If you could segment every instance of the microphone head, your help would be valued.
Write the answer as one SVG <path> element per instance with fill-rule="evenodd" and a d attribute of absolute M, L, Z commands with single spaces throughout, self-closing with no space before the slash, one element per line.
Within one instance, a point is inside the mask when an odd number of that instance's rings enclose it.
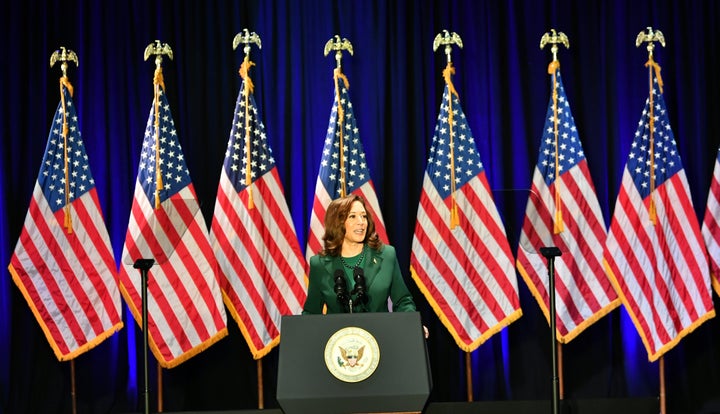
<path fill-rule="evenodd" d="M 342 269 L 337 269 L 334 274 L 334 291 L 337 297 L 338 302 L 343 305 L 347 304 L 349 300 L 349 296 L 347 290 L 347 285 L 344 273 Z"/>
<path fill-rule="evenodd" d="M 363 269 L 359 267 L 355 267 L 353 271 L 353 278 L 355 282 L 355 287 L 351 293 L 356 295 L 357 302 L 363 303 L 367 303 L 368 299 L 365 290 L 366 289 L 365 282 L 364 273 Z"/>
<path fill-rule="evenodd" d="M 357 280 L 358 277 L 363 277 L 364 279 L 364 271 L 361 267 L 357 266 L 353 268 L 353 278 Z"/>
<path fill-rule="evenodd" d="M 340 269 L 336 269 L 334 273 L 334 277 L 333 278 L 336 284 L 344 282 L 344 271 Z"/>

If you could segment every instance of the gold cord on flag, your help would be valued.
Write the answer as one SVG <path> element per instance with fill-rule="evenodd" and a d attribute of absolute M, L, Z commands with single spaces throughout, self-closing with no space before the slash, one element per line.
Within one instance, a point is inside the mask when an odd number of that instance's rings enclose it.
<path fill-rule="evenodd" d="M 67 112 L 66 103 L 63 91 L 63 87 L 67 88 L 71 98 L 73 95 L 73 88 L 69 80 L 65 74 L 60 79 L 60 93 L 63 111 L 63 127 L 62 131 L 63 139 L 64 161 L 65 187 L 65 204 L 64 208 L 65 212 L 64 222 L 64 226 L 67 230 L 69 235 L 73 233 L 71 213 L 70 210 L 70 177 L 69 168 L 68 145 L 68 140 L 69 128 L 67 118 Z"/>
<path fill-rule="evenodd" d="M 245 182 L 248 194 L 248 209 L 254 209 L 254 204 L 252 190 L 251 148 L 250 129 L 251 131 L 249 108 L 250 107 L 249 98 L 250 94 L 254 92 L 254 85 L 249 75 L 250 68 L 256 64 L 249 60 L 250 44 L 254 43 L 260 48 L 262 47 L 260 38 L 255 32 L 251 32 L 246 28 L 241 32 L 236 34 L 233 40 L 233 49 L 236 49 L 241 43 L 245 45 L 243 49 L 245 56 L 239 70 L 239 74 L 243 80 L 244 86 L 243 92 L 245 108 L 245 141 L 246 153 L 245 157 L 246 161 Z"/>
<path fill-rule="evenodd" d="M 560 65 L 557 55 L 559 49 L 558 45 L 561 44 L 569 49 L 569 38 L 562 32 L 558 32 L 552 28 L 551 31 L 542 35 L 539 48 L 543 49 L 547 44 L 551 44 L 551 50 L 553 58 L 548 67 L 548 74 L 552 75 L 553 83 L 552 89 L 553 109 L 555 157 L 554 163 L 555 173 L 554 181 L 555 185 L 554 195 L 555 201 L 554 234 L 558 234 L 564 231 L 564 225 L 562 215 L 562 203 L 560 187 L 561 187 L 559 153 L 560 149 L 559 142 L 559 120 L 558 97 L 558 86 L 557 75 Z"/>
<path fill-rule="evenodd" d="M 454 155 L 454 133 L 453 129 L 454 125 L 452 103 L 452 96 L 455 95 L 459 100 L 459 96 L 454 87 L 451 77 L 455 74 L 455 70 L 452 64 L 449 60 L 443 72 L 443 77 L 448 87 L 448 119 L 450 143 L 449 144 L 450 152 L 451 198 L 450 221 L 450 229 L 452 230 L 459 225 L 459 217 L 455 192 L 456 190 L 455 174 Z"/>
<path fill-rule="evenodd" d="M 341 39 L 339 35 L 334 35 L 331 39 L 326 42 L 324 49 L 324 55 L 327 56 L 330 51 L 335 51 L 336 67 L 333 74 L 337 104 L 337 130 L 339 134 L 339 154 L 341 190 L 340 196 L 343 197 L 347 195 L 346 185 L 344 153 L 344 110 L 341 103 L 341 95 L 339 85 L 339 79 L 343 80 L 345 88 L 349 90 L 349 84 L 347 79 L 341 69 L 342 52 L 345 51 L 353 55 L 353 48 L 351 42 L 344 38 Z"/>
<path fill-rule="evenodd" d="M 553 89 L 552 93 L 553 105 L 554 129 L 555 159 L 555 177 L 554 181 L 555 185 L 555 207 L 554 230 L 554 234 L 558 234 L 564 231 L 564 225 L 562 215 L 562 204 L 560 188 L 561 183 L 560 179 L 559 146 L 559 125 L 557 72 L 560 66 L 559 60 L 553 60 L 548 67 L 548 73 L 552 75 L 553 79 Z"/>
<path fill-rule="evenodd" d="M 463 47 L 462 40 L 458 34 L 444 29 L 443 32 L 437 34 L 433 42 L 433 51 L 437 51 L 440 45 L 445 45 L 444 49 L 447 59 L 447 63 L 446 67 L 443 71 L 443 77 L 448 88 L 448 111 L 450 159 L 451 186 L 450 229 L 452 230 L 459 225 L 459 216 L 456 195 L 455 169 L 454 158 L 454 143 L 452 97 L 454 95 L 459 98 L 451 79 L 455 72 L 451 59 L 452 46 L 455 45 L 461 48 Z"/>
<path fill-rule="evenodd" d="M 71 97 L 73 96 L 73 88 L 67 76 L 68 62 L 73 62 L 79 66 L 78 58 L 74 51 L 62 47 L 52 53 L 50 59 L 50 66 L 53 67 L 56 62 L 61 62 L 62 75 L 59 80 L 59 86 L 63 117 L 63 125 L 62 129 L 63 145 L 64 167 L 64 181 L 65 201 L 64 212 L 65 212 L 63 225 L 67 230 L 69 235 L 73 233 L 70 201 L 70 177 L 68 151 L 68 141 L 69 129 L 67 117 L 67 105 L 63 91 L 63 87 L 67 89 Z"/>
<path fill-rule="evenodd" d="M 160 118 L 159 114 L 160 102 L 159 103 L 161 89 L 165 91 L 164 79 L 162 72 L 162 55 L 166 55 L 172 60 L 173 54 L 172 50 L 168 44 L 164 44 L 156 40 L 147 46 L 144 52 L 144 59 L 147 60 L 151 55 L 155 55 L 155 63 L 156 67 L 153 78 L 154 90 L 154 98 L 153 107 L 154 113 L 155 145 L 155 170 L 156 176 L 155 199 L 155 209 L 160 208 L 160 191 L 164 188 L 163 183 L 160 165 Z"/>
<path fill-rule="evenodd" d="M 155 133 L 155 167 L 156 177 L 155 200 L 155 207 L 157 210 L 160 206 L 160 191 L 164 188 L 160 166 L 160 143 L 159 139 L 160 129 L 159 104 L 160 88 L 164 91 L 165 89 L 164 80 L 162 72 L 162 67 L 158 65 L 155 70 L 153 79 L 154 87 L 154 113 L 155 117 L 154 121 Z"/>
<path fill-rule="evenodd" d="M 663 82 L 660 74 L 661 68 L 653 59 L 654 42 L 658 42 L 665 47 L 665 41 L 663 33 L 658 30 L 653 30 L 652 27 L 647 27 L 647 32 L 641 30 L 636 39 L 636 47 L 640 46 L 643 42 L 647 42 L 648 60 L 645 64 L 649 72 L 649 105 L 650 109 L 649 116 L 649 127 L 650 133 L 649 144 L 650 178 L 649 217 L 652 224 L 655 225 L 657 220 L 655 204 L 653 200 L 653 194 L 655 190 L 655 171 L 654 148 L 654 133 L 655 129 L 654 120 L 654 99 L 653 74 L 657 80 L 660 93 L 662 93 Z"/>
<path fill-rule="evenodd" d="M 248 193 L 248 209 L 253 209 L 254 205 L 252 193 L 251 156 L 250 124 L 249 107 L 249 95 L 254 91 L 254 86 L 248 74 L 249 69 L 255 64 L 249 60 L 249 54 L 246 54 L 243 62 L 239 70 L 239 73 L 245 84 L 243 92 L 245 103 L 245 122 L 246 162 L 245 183 Z"/>
<path fill-rule="evenodd" d="M 649 217 L 652 224 L 655 225 L 657 221 L 657 216 L 656 209 L 652 194 L 654 193 L 655 187 L 655 171 L 654 136 L 655 127 L 654 112 L 653 74 L 657 80 L 660 92 L 662 93 L 663 82 L 660 74 L 661 68 L 654 60 L 651 53 L 648 60 L 645 64 L 649 71 L 649 88 L 650 92 L 649 101 L 650 110 L 649 117 L 649 122 L 650 136 L 649 140 L 650 174 L 650 189 L 649 212 Z"/>
<path fill-rule="evenodd" d="M 346 89 L 349 89 L 349 83 L 346 77 L 342 72 L 339 66 L 334 69 L 334 80 L 337 103 L 337 128 L 339 135 L 339 157 L 341 189 L 340 197 L 345 197 L 347 194 L 346 189 L 346 185 L 344 153 L 344 109 L 342 106 L 339 82 L 340 78 L 342 80 Z"/>

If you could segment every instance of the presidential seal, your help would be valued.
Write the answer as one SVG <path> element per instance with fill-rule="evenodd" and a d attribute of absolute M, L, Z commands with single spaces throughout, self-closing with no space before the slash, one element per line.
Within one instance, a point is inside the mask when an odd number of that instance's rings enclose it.
<path fill-rule="evenodd" d="M 353 383 L 363 381 L 374 373 L 378 365 L 380 356 L 378 344 L 374 337 L 364 329 L 357 327 L 346 327 L 339 330 L 327 341 L 324 354 L 326 366 L 330 373 L 341 381 Z"/>

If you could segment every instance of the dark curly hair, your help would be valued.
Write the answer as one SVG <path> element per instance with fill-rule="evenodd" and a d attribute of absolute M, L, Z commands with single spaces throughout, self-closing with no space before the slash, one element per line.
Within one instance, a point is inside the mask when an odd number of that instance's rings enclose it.
<path fill-rule="evenodd" d="M 367 226 L 365 238 L 363 242 L 371 248 L 378 250 L 382 247 L 382 243 L 376 232 L 374 220 L 363 198 L 354 194 L 353 194 L 333 200 L 328 206 L 325 217 L 325 233 L 323 237 L 324 244 L 324 248 L 319 254 L 323 256 L 338 256 L 341 254 L 342 244 L 345 237 L 345 222 L 352 205 L 356 201 L 361 203 L 367 214 Z"/>

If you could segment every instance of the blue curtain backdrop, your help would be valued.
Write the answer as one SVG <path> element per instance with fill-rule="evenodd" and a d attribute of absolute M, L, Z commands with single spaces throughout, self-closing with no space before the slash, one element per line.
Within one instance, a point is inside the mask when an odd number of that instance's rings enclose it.
<path fill-rule="evenodd" d="M 613 208 L 629 146 L 648 93 L 647 50 L 635 46 L 635 37 L 649 25 L 663 32 L 668 43 L 654 54 L 662 69 L 670 118 L 688 177 L 698 218 L 702 217 L 720 136 L 714 120 L 719 119 L 720 3 L 713 1 L 636 0 L 542 1 L 449 0 L 343 1 L 317 0 L 213 1 L 58 1 L 11 1 L 0 14 L 4 58 L 0 68 L 3 96 L 0 100 L 0 195 L 0 413 L 68 413 L 71 406 L 70 363 L 58 361 L 6 268 L 21 230 L 59 96 L 59 67 L 49 68 L 50 53 L 64 46 L 78 53 L 80 65 L 69 70 L 81 129 L 116 255 L 119 259 L 128 220 L 143 131 L 153 96 L 153 61 L 143 61 L 145 46 L 157 39 L 172 46 L 175 60 L 164 59 L 165 83 L 174 119 L 206 221 L 210 223 L 234 106 L 241 81 L 237 71 L 244 56 L 231 48 L 233 37 L 245 27 L 261 36 L 263 49 L 252 48 L 254 92 L 276 159 L 301 245 L 304 249 L 316 176 L 332 103 L 334 56 L 323 56 L 323 46 L 335 33 L 352 41 L 355 55 L 342 58 L 359 128 L 390 237 L 404 269 L 409 269 L 410 247 L 426 160 L 440 103 L 445 55 L 431 51 L 434 36 L 445 28 L 461 35 L 465 47 L 453 50 L 454 82 L 483 160 L 512 245 L 516 247 L 550 91 L 547 70 L 551 52 L 539 48 L 540 37 L 552 28 L 569 35 L 570 47 L 559 52 L 564 83 L 607 224 Z M 653 397 L 659 395 L 659 363 L 651 363 L 623 307 L 603 318 L 563 348 L 565 398 Z M 524 316 L 472 353 L 474 400 L 520 400 L 549 398 L 551 390 L 549 327 L 523 281 L 518 279 Z M 247 409 L 258 408 L 256 364 L 232 319 L 229 336 L 182 365 L 162 372 L 165 411 Z M 126 328 L 76 360 L 77 399 L 81 413 L 127 412 L 140 409 L 142 334 L 126 310 Z M 717 398 L 720 387 L 720 323 L 716 318 L 702 325 L 665 356 L 668 412 L 698 413 Z M 431 333 L 428 342 L 434 385 L 430 401 L 466 401 L 465 358 L 416 288 L 407 270 L 405 275 Z M 265 408 L 274 407 L 277 349 L 263 360 Z M 155 364 L 151 356 L 150 387 L 153 408 L 157 397 Z"/>

